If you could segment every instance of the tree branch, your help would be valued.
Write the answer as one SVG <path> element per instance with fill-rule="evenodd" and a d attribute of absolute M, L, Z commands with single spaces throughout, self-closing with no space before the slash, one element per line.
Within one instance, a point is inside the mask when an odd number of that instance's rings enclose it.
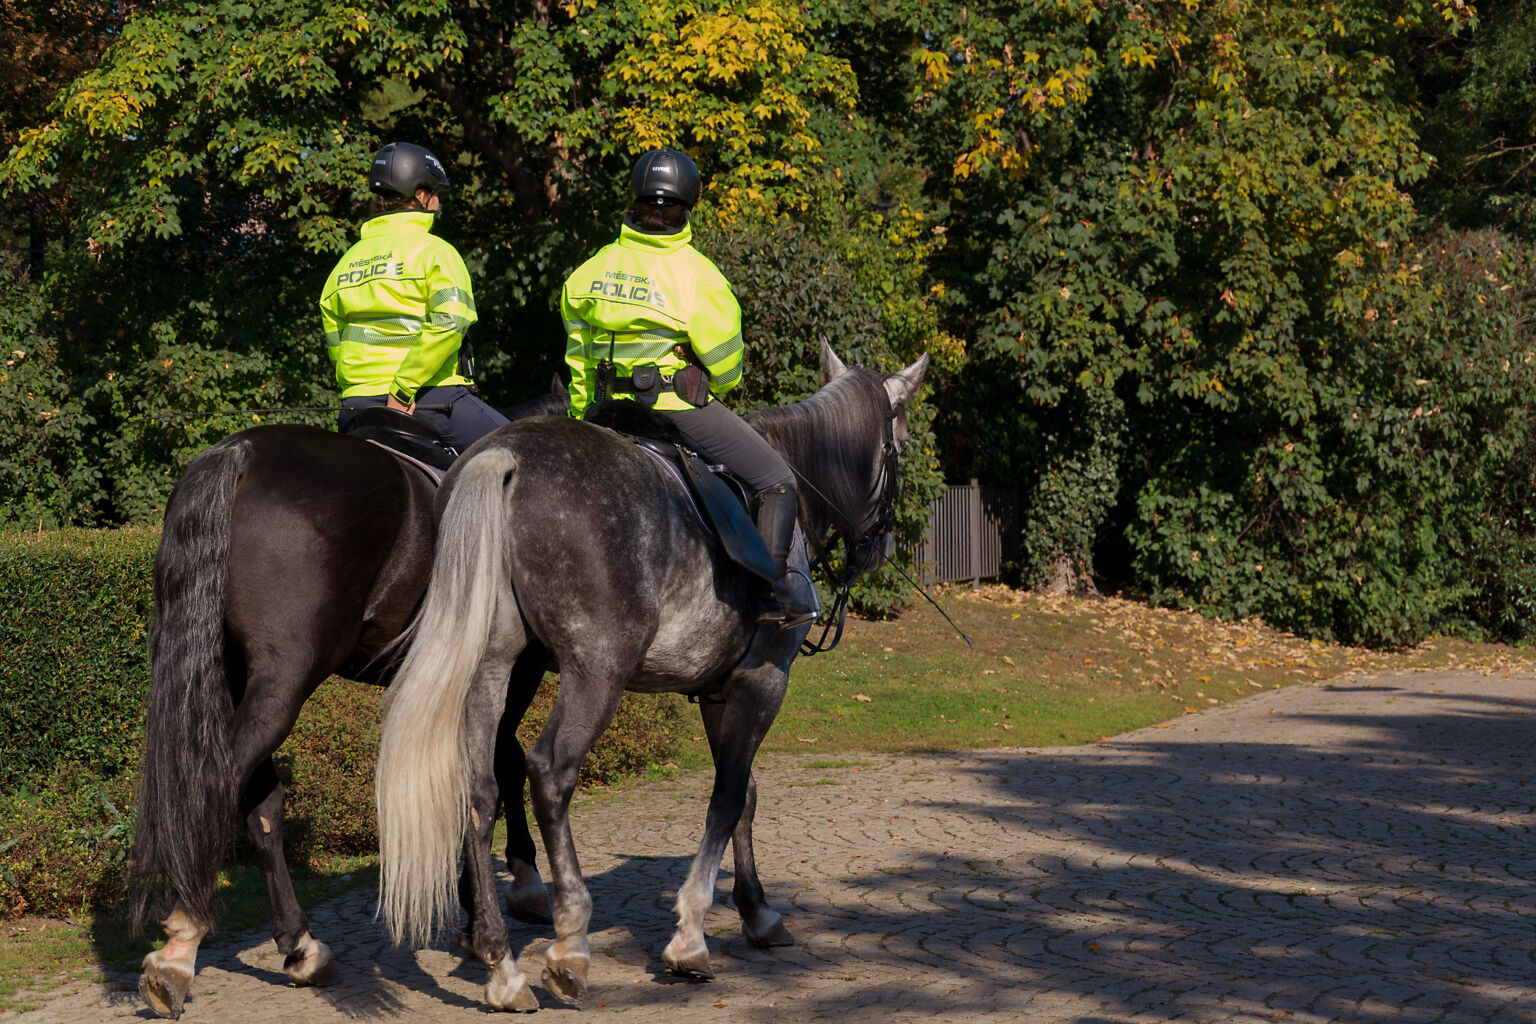
<path fill-rule="evenodd" d="M 519 137 L 513 131 L 500 136 L 479 115 L 470 99 L 456 84 L 440 71 L 431 71 L 421 75 L 421 81 L 443 101 L 461 124 L 466 141 L 478 152 L 504 173 L 515 194 L 524 220 L 548 215 L 547 197 L 541 184 L 542 174 L 538 168 L 532 167 Z"/>

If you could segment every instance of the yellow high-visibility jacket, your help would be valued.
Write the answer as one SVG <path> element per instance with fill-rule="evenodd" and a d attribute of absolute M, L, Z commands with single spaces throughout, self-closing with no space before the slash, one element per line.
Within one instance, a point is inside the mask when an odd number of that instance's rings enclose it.
<path fill-rule="evenodd" d="M 617 241 L 603 248 L 567 278 L 562 292 L 561 309 L 567 336 L 566 360 L 571 370 L 570 415 L 581 418 L 593 395 L 597 360 L 611 359 L 619 376 L 632 376 L 635 367 L 654 366 L 669 376 L 696 361 L 709 375 L 709 389 L 715 394 L 725 393 L 740 384 L 744 351 L 740 308 L 727 282 L 715 265 L 692 246 L 690 226 L 672 235 L 652 235 L 634 229 L 626 222 Z M 663 411 L 690 408 L 689 402 L 665 388 L 656 399 L 655 408 Z"/>
<path fill-rule="evenodd" d="M 344 255 L 330 275 L 319 303 L 327 347 L 343 397 L 391 394 L 408 406 L 422 387 L 471 383 L 459 370 L 459 356 L 465 333 L 477 318 L 469 276 L 461 257 L 450 243 L 429 233 L 435 216 L 429 212 L 412 210 L 381 214 L 363 223 L 360 240 Z"/>

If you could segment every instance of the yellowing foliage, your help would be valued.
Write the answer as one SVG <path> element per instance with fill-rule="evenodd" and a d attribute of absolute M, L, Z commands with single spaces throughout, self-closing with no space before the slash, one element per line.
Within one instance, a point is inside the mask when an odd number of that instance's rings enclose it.
<path fill-rule="evenodd" d="M 844 62 L 810 51 L 805 42 L 813 25 L 799 4 L 760 0 L 751 3 L 727 2 L 709 10 L 690 4 L 635 9 L 644 22 L 633 34 L 644 43 L 626 46 L 609 67 L 608 77 L 621 99 L 610 130 L 632 153 L 659 146 L 705 147 L 720 156 L 711 184 L 711 196 L 726 221 L 746 206 L 767 203 L 802 209 L 808 199 L 801 183 L 806 168 L 820 165 L 822 143 L 811 126 L 813 107 L 829 107 L 851 113 L 857 96 L 852 74 Z"/>

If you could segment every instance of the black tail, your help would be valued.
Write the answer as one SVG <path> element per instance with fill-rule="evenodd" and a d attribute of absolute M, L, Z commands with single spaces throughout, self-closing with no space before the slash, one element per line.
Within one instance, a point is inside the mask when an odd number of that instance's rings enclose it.
<path fill-rule="evenodd" d="M 231 748 L 233 701 L 225 664 L 224 607 L 233 496 L 252 446 L 248 440 L 227 439 L 195 458 L 179 481 L 169 502 L 154 571 L 155 608 L 150 638 L 151 673 L 137 819 L 130 864 L 133 928 L 140 930 L 147 910 L 180 906 L 196 925 L 212 928 L 214 878 L 227 852 L 236 800 Z"/>

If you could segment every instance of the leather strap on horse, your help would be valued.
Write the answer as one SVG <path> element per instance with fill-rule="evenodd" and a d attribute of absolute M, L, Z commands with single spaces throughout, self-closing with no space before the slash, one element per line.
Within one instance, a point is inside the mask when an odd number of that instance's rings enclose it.
<path fill-rule="evenodd" d="M 884 479 L 874 522 L 858 536 L 850 539 L 840 531 L 834 531 L 821 553 L 810 565 L 813 571 L 819 566 L 830 578 L 831 566 L 827 556 L 841 542 L 845 551 L 846 571 L 844 577 L 833 585 L 835 592 L 832 613 L 824 623 L 821 635 L 814 642 L 808 637 L 802 642 L 800 653 L 806 657 L 834 649 L 841 640 L 852 586 L 857 578 L 855 553 L 880 540 L 894 528 L 898 482 L 897 453 L 889 417 L 886 417 L 882 451 Z M 834 504 L 801 474 L 796 471 L 801 481 L 830 505 Z M 828 643 L 829 632 L 833 636 Z"/>

